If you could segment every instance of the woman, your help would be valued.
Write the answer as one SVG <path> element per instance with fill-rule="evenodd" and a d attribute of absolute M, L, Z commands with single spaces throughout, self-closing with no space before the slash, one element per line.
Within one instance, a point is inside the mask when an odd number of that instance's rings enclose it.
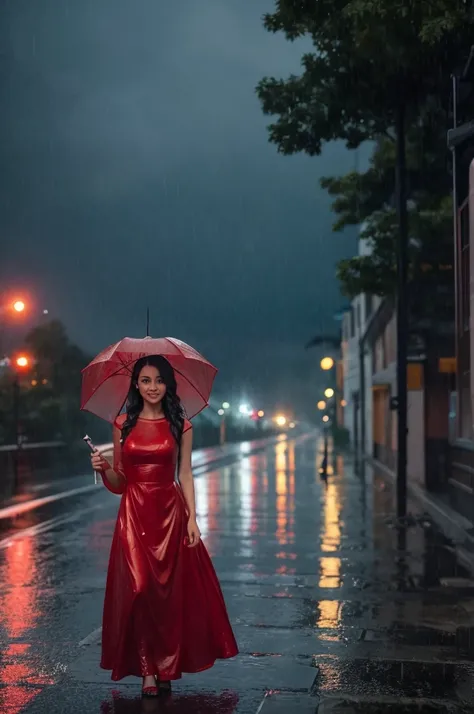
<path fill-rule="evenodd" d="M 104 485 L 111 491 L 122 496 L 110 554 L 103 617 L 101 668 L 111 670 L 114 682 L 130 675 L 143 677 L 142 692 L 144 696 L 158 696 L 159 690 L 170 691 L 170 681 L 181 677 L 182 672 L 198 672 L 211 667 L 216 659 L 234 657 L 238 651 L 219 584 L 196 521 L 195 496 L 191 463 L 192 425 L 185 417 L 177 392 L 174 372 L 168 361 L 159 355 L 138 360 L 133 371 L 125 414 L 118 416 L 114 424 L 114 468 L 97 451 L 92 454 L 92 467 L 101 473 Z"/>

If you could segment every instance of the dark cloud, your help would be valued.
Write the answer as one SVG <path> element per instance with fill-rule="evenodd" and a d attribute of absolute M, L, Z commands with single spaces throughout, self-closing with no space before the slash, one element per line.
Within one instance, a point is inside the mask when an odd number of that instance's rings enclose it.
<path fill-rule="evenodd" d="M 29 285 L 53 314 L 64 320 L 74 338 L 94 351 L 126 334 L 142 335 L 146 303 L 152 304 L 153 333 L 176 335 L 201 347 L 221 368 L 221 388 L 257 390 L 257 375 L 263 374 L 260 400 L 279 402 L 308 394 L 308 381 L 314 381 L 314 355 L 302 353 L 302 345 L 318 328 L 331 326 L 333 312 L 342 304 L 334 276 L 335 260 L 353 250 L 353 238 L 332 235 L 328 197 L 318 187 L 319 176 L 351 169 L 355 161 L 340 145 L 329 146 L 322 158 L 281 157 L 267 141 L 266 124 L 253 88 L 262 76 L 296 73 L 304 46 L 264 32 L 260 16 L 274 4 L 268 0 L 181 0 L 174 2 L 115 0 L 22 0 L 4 3 L 0 34 L 2 52 L 1 193 L 2 276 L 5 285 Z"/>

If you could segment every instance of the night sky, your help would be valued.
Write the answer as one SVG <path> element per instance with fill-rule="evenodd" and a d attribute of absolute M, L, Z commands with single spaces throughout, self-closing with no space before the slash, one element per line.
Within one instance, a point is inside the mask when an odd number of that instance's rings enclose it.
<path fill-rule="evenodd" d="M 300 57 L 309 46 L 266 33 L 260 16 L 274 7 L 272 0 L 40 0 L 3 0 L 0 7 L 1 91 L 0 286 L 7 291 L 28 289 L 35 298 L 37 311 L 45 307 L 65 323 L 72 338 L 89 351 L 96 352 L 125 335 L 143 336 L 147 302 L 152 312 L 151 334 L 176 336 L 193 344 L 220 368 L 218 391 L 230 395 L 245 394 L 250 401 L 268 408 L 285 404 L 312 411 L 318 391 L 318 352 L 304 352 L 304 343 L 321 329 L 336 331 L 333 315 L 344 303 L 334 276 L 335 261 L 354 252 L 356 234 L 331 234 L 330 198 L 319 187 L 320 176 L 353 170 L 356 158 L 341 145 L 329 145 L 321 158 L 281 157 L 267 139 L 266 124 L 254 88 L 263 75 L 285 76 L 299 72 Z"/>

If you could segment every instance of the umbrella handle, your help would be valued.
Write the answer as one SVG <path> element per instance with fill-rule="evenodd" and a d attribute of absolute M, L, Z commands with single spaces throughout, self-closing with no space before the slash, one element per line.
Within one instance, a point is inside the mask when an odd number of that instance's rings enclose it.
<path fill-rule="evenodd" d="M 96 448 L 93 443 L 90 437 L 86 434 L 83 438 L 83 440 L 89 447 L 91 451 L 92 452 L 96 451 Z M 98 483 L 98 472 L 94 470 L 94 482 L 96 486 Z"/>

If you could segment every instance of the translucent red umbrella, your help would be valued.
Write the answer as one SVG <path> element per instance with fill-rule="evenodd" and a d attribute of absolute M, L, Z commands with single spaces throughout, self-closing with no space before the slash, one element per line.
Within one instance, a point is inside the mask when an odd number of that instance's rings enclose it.
<path fill-rule="evenodd" d="M 177 339 L 169 337 L 159 338 L 146 337 L 139 339 L 127 337 L 103 350 L 82 372 L 81 409 L 88 411 L 111 423 L 121 411 L 126 400 L 130 385 L 130 379 L 136 361 L 149 355 L 161 355 L 169 361 L 175 372 L 178 393 L 189 419 L 194 417 L 207 406 L 217 369 L 192 347 Z"/>

